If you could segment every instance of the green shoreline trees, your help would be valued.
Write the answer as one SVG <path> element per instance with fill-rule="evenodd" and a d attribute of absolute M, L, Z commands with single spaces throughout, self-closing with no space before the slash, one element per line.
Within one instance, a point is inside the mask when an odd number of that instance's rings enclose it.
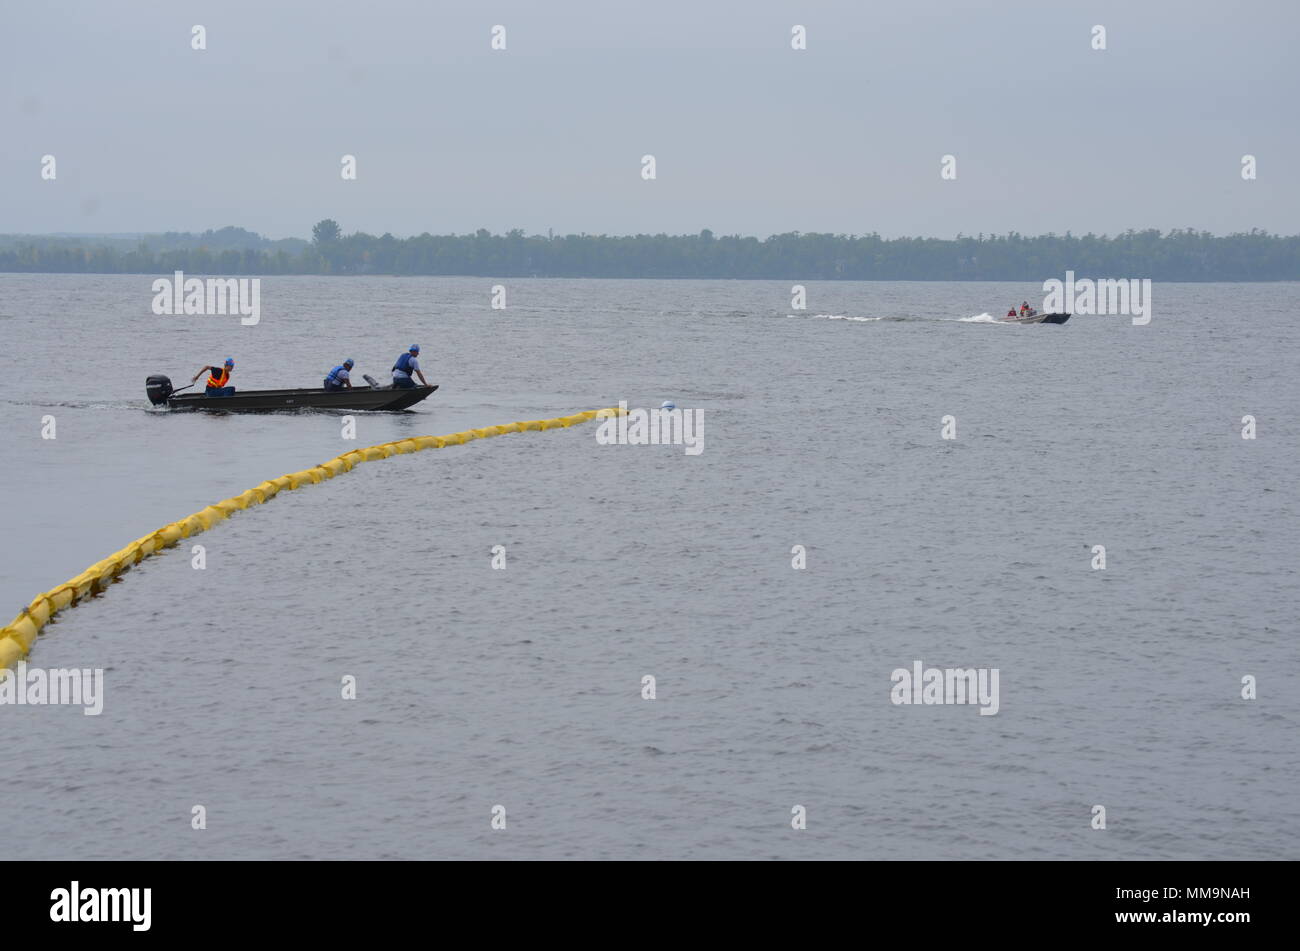
<path fill-rule="evenodd" d="M 1300 280 L 1300 235 L 1280 236 L 1257 230 L 1220 237 L 1191 229 L 1130 231 L 1117 235 L 983 235 L 951 239 L 909 238 L 795 232 L 768 237 L 716 236 L 707 229 L 696 235 L 526 235 L 518 229 L 496 236 L 483 229 L 464 235 L 374 236 L 360 232 L 344 235 L 336 222 L 326 218 L 315 226 L 311 245 L 291 239 L 273 243 L 254 235 L 243 247 L 213 247 L 203 241 L 210 235 L 188 236 L 190 245 L 170 234 L 167 247 L 153 248 L 146 237 L 127 249 L 121 240 L 97 243 L 95 238 L 0 238 L 0 271 L 11 272 L 223 274 L 441 275 L 445 276 L 833 280 L 972 280 L 1039 281 L 1071 270 L 1080 276 L 1140 278 L 1169 281 L 1255 281 Z"/>

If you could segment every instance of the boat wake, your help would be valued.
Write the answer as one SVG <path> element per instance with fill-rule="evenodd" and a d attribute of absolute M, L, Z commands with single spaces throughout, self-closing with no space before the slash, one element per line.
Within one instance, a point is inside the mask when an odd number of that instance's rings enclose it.
<path fill-rule="evenodd" d="M 867 317 L 848 315 L 825 314 L 813 315 L 817 318 L 833 320 L 844 320 L 860 322 L 872 322 L 884 320 L 886 318 L 877 316 L 867 316 Z"/>
<path fill-rule="evenodd" d="M 982 313 L 976 315 L 964 317 L 941 317 L 922 315 L 868 316 L 859 316 L 843 314 L 822 314 L 808 315 L 792 314 L 786 315 L 792 318 L 839 320 L 858 322 L 878 322 L 882 321 L 895 322 L 953 322 L 1002 324 L 1006 322 L 987 313 Z"/>
<path fill-rule="evenodd" d="M 873 322 L 887 319 L 880 316 L 869 316 L 865 317 L 859 316 L 839 314 L 817 314 L 813 315 L 797 314 L 790 314 L 786 316 L 793 318 L 837 320 L 843 320 L 859 322 Z"/>
<path fill-rule="evenodd" d="M 12 400 L 0 400 L 0 405 L 8 405 L 22 407 L 35 407 L 45 409 L 81 409 L 104 410 L 134 410 L 139 408 L 137 403 L 126 401 L 52 401 Z"/>

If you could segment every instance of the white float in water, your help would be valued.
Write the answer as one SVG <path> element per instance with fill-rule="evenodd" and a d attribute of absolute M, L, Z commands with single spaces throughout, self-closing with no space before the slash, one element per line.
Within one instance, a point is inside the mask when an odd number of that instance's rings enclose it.
<path fill-rule="evenodd" d="M 672 410 L 676 408 L 674 403 L 671 401 L 665 401 L 661 403 L 661 409 Z"/>

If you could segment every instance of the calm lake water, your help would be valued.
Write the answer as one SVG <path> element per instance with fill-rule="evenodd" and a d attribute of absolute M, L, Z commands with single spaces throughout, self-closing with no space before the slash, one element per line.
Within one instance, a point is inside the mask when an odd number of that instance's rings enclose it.
<path fill-rule="evenodd" d="M 105 709 L 0 706 L 1 798 L 22 807 L 5 829 L 5 858 L 771 858 L 1294 859 L 1300 856 L 1297 545 L 1300 444 L 1296 285 L 1155 285 L 1152 322 L 1080 315 L 1063 326 L 1013 327 L 976 319 L 1043 292 L 1025 284 L 809 283 L 807 311 L 793 311 L 788 282 L 264 278 L 260 319 L 154 316 L 149 276 L 0 275 L 0 430 L 5 521 L 0 577 L 4 622 L 25 602 L 149 531 L 260 482 L 375 442 L 616 405 L 702 408 L 704 448 L 598 445 L 595 427 L 514 435 L 377 462 L 239 514 L 202 536 L 207 568 L 195 571 L 187 545 L 150 560 L 46 628 L 28 661 L 40 667 L 105 667 Z M 357 441 L 343 440 L 340 413 L 210 417 L 148 410 L 143 378 L 166 372 L 179 387 L 201 366 L 233 355 L 240 388 L 312 385 L 347 356 L 379 379 L 412 341 L 439 392 L 408 414 L 357 414 Z M 891 703 L 891 671 L 924 666 L 999 669 L 999 709 Z M 489 308 L 494 283 L 507 285 L 506 310 Z M 1244 676 L 1258 678 L 1258 700 L 1241 699 Z M 791 829 L 793 806 L 807 807 L 807 829 Z M 190 828 L 194 805 L 206 807 L 207 830 Z M 1106 807 L 1106 830 L 1090 828 L 1094 804 Z M 340 699 L 346 675 L 357 678 L 357 700 Z M 807 569 L 791 568 L 793 546 L 806 547 Z M 42 417 L 53 415 L 58 438 L 41 439 Z M 656 700 L 641 699 L 643 676 L 656 678 Z M 942 417 L 955 417 L 956 440 L 941 439 Z M 495 805 L 505 806 L 507 829 L 490 827 Z M 1241 438 L 1245 415 L 1256 418 L 1257 439 Z M 506 570 L 490 567 L 496 545 L 505 546 Z"/>

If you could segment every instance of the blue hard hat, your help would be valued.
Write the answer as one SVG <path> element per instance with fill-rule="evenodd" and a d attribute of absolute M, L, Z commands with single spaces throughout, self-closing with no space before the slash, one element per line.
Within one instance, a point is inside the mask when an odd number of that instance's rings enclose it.
<path fill-rule="evenodd" d="M 351 358 L 349 358 L 344 360 L 344 366 L 350 367 L 354 366 L 354 360 Z"/>
<path fill-rule="evenodd" d="M 410 352 L 416 353 L 420 353 L 420 348 L 418 344 L 413 344 L 409 349 Z"/>
<path fill-rule="evenodd" d="M 224 362 L 224 366 L 233 367 L 234 363 L 233 358 L 227 357 Z"/>

